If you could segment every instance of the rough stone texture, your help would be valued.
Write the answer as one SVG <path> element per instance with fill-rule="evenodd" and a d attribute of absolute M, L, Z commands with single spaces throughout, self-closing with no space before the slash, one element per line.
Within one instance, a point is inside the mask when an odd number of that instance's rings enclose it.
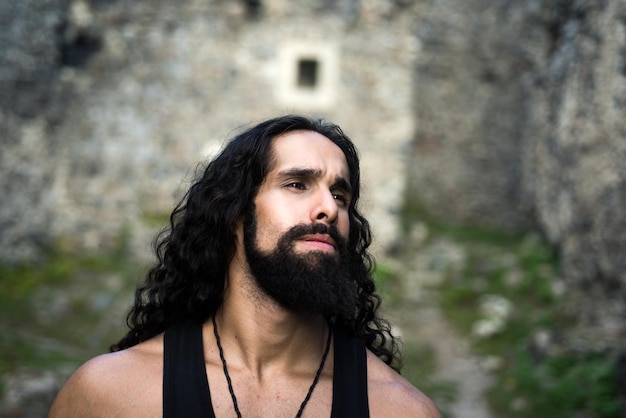
<path fill-rule="evenodd" d="M 124 2 L 73 0 L 68 3 L 59 3 L 54 11 L 62 24 L 39 25 L 39 21 L 47 17 L 33 17 L 25 11 L 13 19 L 19 25 L 41 26 L 41 36 L 47 43 L 18 45 L 20 53 L 36 57 L 40 48 L 58 57 L 46 64 L 45 70 L 54 75 L 46 78 L 45 88 L 34 89 L 49 101 L 62 102 L 62 118 L 52 123 L 47 116 L 48 107 L 42 102 L 29 116 L 35 122 L 20 120 L 14 123 L 12 137 L 20 150 L 29 149 L 29 172 L 25 174 L 28 202 L 20 206 L 3 202 L 0 221 L 11 225 L 11 235 L 4 237 L 0 252 L 4 260 L 15 260 L 19 255 L 5 249 L 19 240 L 27 250 L 21 258 L 35 254 L 41 243 L 32 239 L 37 234 L 44 243 L 62 244 L 65 248 L 100 249 L 110 246 L 125 225 L 140 232 L 144 215 L 168 212 L 193 174 L 195 164 L 219 149 L 223 141 L 242 126 L 280 114 L 302 112 L 336 121 L 361 148 L 367 198 L 363 206 L 373 222 L 380 251 L 399 234 L 393 219 L 403 203 L 404 167 L 400 163 L 413 136 L 410 89 L 415 48 L 411 33 L 412 13 L 406 13 L 411 4 L 378 0 L 323 2 L 273 0 L 264 2 L 186 0 L 179 2 L 152 0 Z M 316 107 L 278 99 L 277 92 L 284 83 L 283 52 L 292 43 L 315 47 L 337 57 L 321 64 L 331 66 L 335 61 L 339 69 L 331 91 L 335 95 Z M 2 170 L 10 179 L 15 170 L 17 152 L 4 143 Z M 27 37 L 21 32 L 9 33 L 9 42 Z M 17 84 L 17 74 L 7 74 L 8 84 Z M 24 143 L 29 138 L 38 144 L 35 151 Z M 31 96 L 14 95 L 30 105 Z M 10 195 L 23 200 L 20 187 Z M 3 182 L 2 188 L 16 187 L 16 182 Z M 39 216 L 23 217 L 26 208 Z M 5 119 L 13 114 L 8 110 L 1 112 Z"/>
<path fill-rule="evenodd" d="M 622 346 L 626 340 L 626 261 L 624 257 L 626 245 L 626 173 L 626 4 L 622 1 L 582 2 L 559 2 L 552 10 L 552 48 L 549 67 L 538 77 L 531 91 L 531 102 L 535 107 L 529 115 L 525 139 L 528 143 L 524 157 L 527 168 L 524 183 L 535 206 L 537 220 L 550 241 L 558 247 L 561 253 L 564 279 L 570 284 L 573 309 L 580 315 L 585 326 L 580 336 L 584 344 Z"/>
<path fill-rule="evenodd" d="M 623 346 L 626 339 L 626 266 L 623 255 L 626 248 L 626 167 L 624 163 L 626 155 L 626 4 L 623 0 L 591 1 L 549 1 L 443 0 L 429 3 L 417 21 L 416 32 L 422 46 L 417 58 L 415 95 L 416 131 L 414 158 L 410 167 L 410 191 L 424 208 L 448 220 L 514 230 L 537 227 L 562 254 L 562 273 L 568 285 L 573 310 L 583 325 L 578 336 L 584 346 Z"/>
<path fill-rule="evenodd" d="M 0 98 L 0 201 L 0 245 L 3 258 L 14 259 L 28 259 L 34 257 L 36 248 L 46 242 L 54 208 L 52 201 L 51 186 L 54 176 L 54 144 L 48 134 L 60 116 L 55 94 L 59 63 L 61 59 L 61 30 L 65 18 L 66 0 L 26 0 L 0 2 Z"/>
<path fill-rule="evenodd" d="M 416 136 L 412 162 L 408 169 L 411 183 L 410 190 L 427 209 L 443 219 L 480 224 L 512 230 L 526 229 L 534 222 L 526 213 L 531 207 L 522 194 L 523 167 L 520 156 L 524 147 L 522 133 L 528 99 L 522 81 L 529 72 L 544 65 L 547 36 L 540 20 L 541 1 L 520 2 L 485 0 L 444 0 L 425 4 L 414 28 L 421 45 L 416 64 L 415 89 Z"/>

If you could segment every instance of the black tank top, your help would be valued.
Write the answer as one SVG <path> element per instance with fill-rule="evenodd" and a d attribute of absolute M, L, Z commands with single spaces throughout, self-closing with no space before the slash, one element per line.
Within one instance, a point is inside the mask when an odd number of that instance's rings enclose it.
<path fill-rule="evenodd" d="M 205 365 L 202 337 L 202 328 L 200 324 L 188 322 L 164 332 L 163 418 L 197 417 L 210 418 L 215 417 L 212 405 Z M 361 341 L 350 337 L 340 330 L 333 329 L 334 347 L 333 396 L 331 418 L 369 418 L 369 412 L 367 386 L 367 367 L 365 346 Z"/>

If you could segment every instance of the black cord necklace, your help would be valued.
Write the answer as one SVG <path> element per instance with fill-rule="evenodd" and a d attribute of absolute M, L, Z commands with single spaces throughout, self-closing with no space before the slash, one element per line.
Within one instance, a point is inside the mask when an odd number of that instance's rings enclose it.
<path fill-rule="evenodd" d="M 232 399 L 234 408 L 238 418 L 242 417 L 241 413 L 238 407 L 237 399 L 233 388 L 231 379 L 228 371 L 226 362 L 217 329 L 215 315 L 213 315 L 212 319 L 216 341 L 228 386 L 229 391 Z M 306 405 L 308 402 L 317 384 L 325 363 L 330 347 L 332 336 L 332 332 L 330 326 L 329 327 L 328 336 L 325 350 L 323 354 L 321 362 L 313 381 L 304 400 L 301 404 L 295 418 L 300 418 Z"/>

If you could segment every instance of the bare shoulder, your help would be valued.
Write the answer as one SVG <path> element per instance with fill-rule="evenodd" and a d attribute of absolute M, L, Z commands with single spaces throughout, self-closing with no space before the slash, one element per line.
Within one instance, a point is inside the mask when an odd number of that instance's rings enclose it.
<path fill-rule="evenodd" d="M 162 412 L 162 337 L 158 336 L 134 347 L 114 353 L 103 354 L 88 361 L 76 370 L 60 390 L 49 411 L 49 418 L 73 416 L 92 417 L 118 416 L 123 417 L 142 417 L 161 416 Z"/>
<path fill-rule="evenodd" d="M 395 416 L 423 418 L 442 418 L 433 401 L 398 373 L 382 361 L 374 354 L 368 350 L 367 354 L 368 372 L 368 391 L 370 414 L 373 418 Z"/>

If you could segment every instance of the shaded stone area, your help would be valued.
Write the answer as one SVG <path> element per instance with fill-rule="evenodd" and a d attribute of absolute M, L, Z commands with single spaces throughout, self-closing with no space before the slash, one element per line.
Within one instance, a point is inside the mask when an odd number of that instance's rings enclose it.
<path fill-rule="evenodd" d="M 430 4 L 417 19 L 416 34 L 422 45 L 415 73 L 415 111 L 417 128 L 413 157 L 409 169 L 409 203 L 448 221 L 520 231 L 532 228 L 542 233 L 561 254 L 563 279 L 571 291 L 572 306 L 583 327 L 571 335 L 578 345 L 620 347 L 626 340 L 626 267 L 622 255 L 626 246 L 626 214 L 622 209 L 626 203 L 626 141 L 625 94 L 626 6 L 623 1 L 499 1 L 489 0 L 463 1 L 447 0 Z"/>
<path fill-rule="evenodd" d="M 36 248 L 45 243 L 47 236 L 42 232 L 50 227 L 53 210 L 51 187 L 53 180 L 54 164 L 48 159 L 55 154 L 54 145 L 47 141 L 50 124 L 61 116 L 57 82 L 61 59 L 62 29 L 66 19 L 67 1 L 59 0 L 41 1 L 7 1 L 0 4 L 0 93 L 0 175 L 0 193 L 3 202 L 0 206 L 0 227 L 3 232 L 0 237 L 0 243 L 6 256 L 1 258 L 31 259 L 35 256 Z"/>

